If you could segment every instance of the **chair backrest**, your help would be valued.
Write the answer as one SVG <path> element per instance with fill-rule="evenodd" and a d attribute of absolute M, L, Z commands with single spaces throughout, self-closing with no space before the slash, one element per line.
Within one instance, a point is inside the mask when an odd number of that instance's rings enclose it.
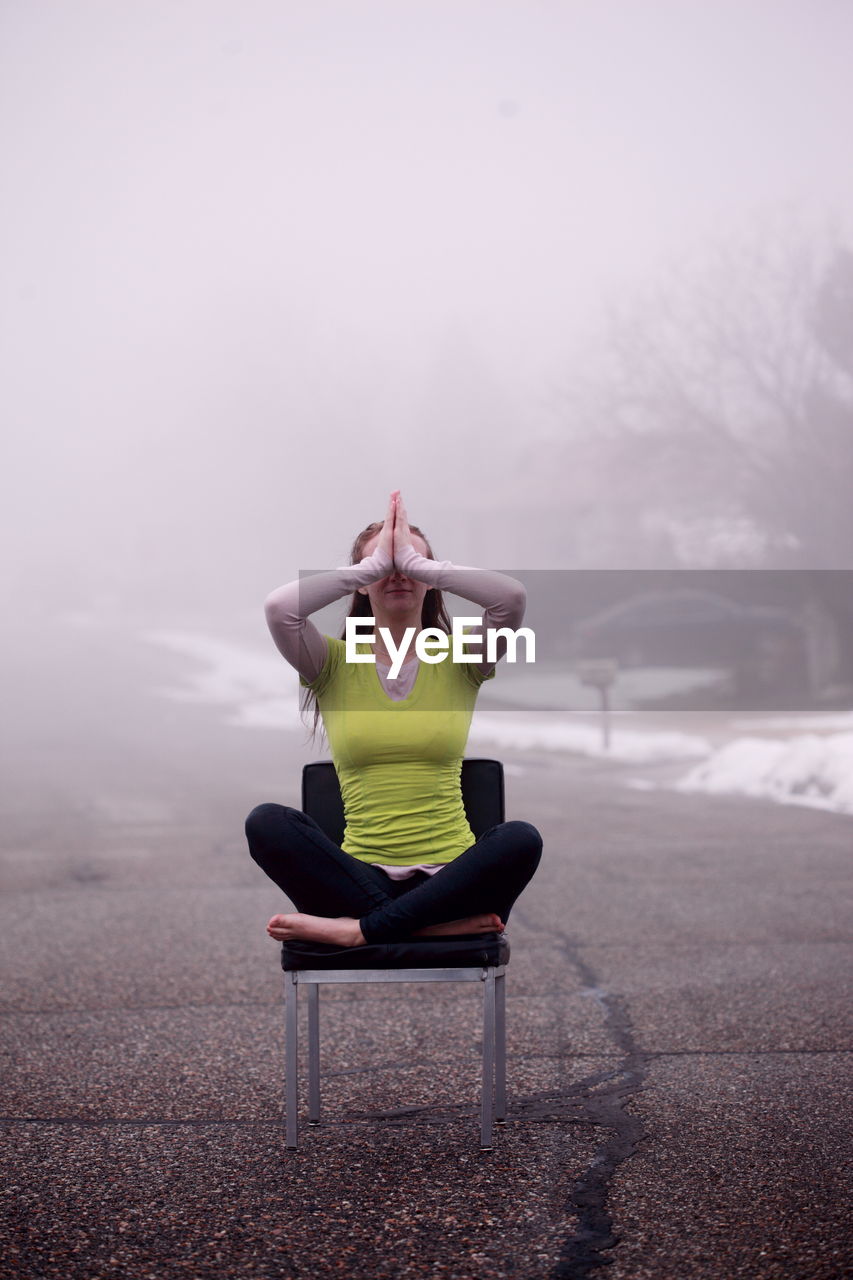
<path fill-rule="evenodd" d="M 500 761 L 481 758 L 467 758 L 462 761 L 461 780 L 462 797 L 468 821 L 476 839 L 492 827 L 504 821 L 504 780 L 503 767 Z M 331 760 L 306 764 L 302 769 L 302 810 L 316 821 L 321 828 L 336 844 L 340 844 L 343 838 L 345 823 L 343 806 L 337 774 Z"/>

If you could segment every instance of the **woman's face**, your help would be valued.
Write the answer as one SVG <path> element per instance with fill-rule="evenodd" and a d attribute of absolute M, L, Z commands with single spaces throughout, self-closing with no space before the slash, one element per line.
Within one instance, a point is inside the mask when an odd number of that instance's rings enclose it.
<path fill-rule="evenodd" d="M 358 590 L 369 597 L 373 617 L 410 615 L 415 618 L 415 624 L 419 625 L 423 601 L 428 589 L 427 584 L 412 579 L 395 569 L 389 576 Z M 412 543 L 418 553 L 427 557 L 428 551 L 424 538 L 412 533 Z M 377 532 L 365 543 L 361 556 L 367 557 L 375 550 L 380 536 Z"/>

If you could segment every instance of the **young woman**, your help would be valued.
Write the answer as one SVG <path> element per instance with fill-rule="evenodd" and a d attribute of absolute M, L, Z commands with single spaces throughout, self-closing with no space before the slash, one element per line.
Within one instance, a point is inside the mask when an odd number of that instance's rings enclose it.
<path fill-rule="evenodd" d="M 514 902 L 536 870 L 543 845 L 537 829 L 523 820 L 500 823 L 475 840 L 465 816 L 460 787 L 460 769 L 476 697 L 482 682 L 496 674 L 486 655 L 485 633 L 494 628 L 518 628 L 524 615 L 525 588 L 509 575 L 437 562 L 419 529 L 410 526 L 398 491 L 393 492 L 384 522 L 370 525 L 355 539 L 351 566 L 297 580 L 273 592 L 266 601 L 266 617 L 277 648 L 296 670 L 324 725 L 341 787 L 347 827 L 339 847 L 302 811 L 277 804 L 259 804 L 246 819 L 250 854 L 298 908 L 298 912 L 273 916 L 266 928 L 273 939 L 313 941 L 347 947 L 421 936 L 466 935 L 501 932 Z M 420 661 L 412 642 L 395 677 L 390 674 L 404 638 L 429 627 L 448 633 L 451 626 L 440 595 L 443 588 L 486 608 L 481 625 L 470 629 L 465 649 L 482 655 L 475 663 Z M 373 640 L 356 646 L 364 662 L 347 661 L 345 640 L 319 634 L 309 614 L 352 592 L 350 615 L 374 618 Z M 496 658 L 504 655 L 507 643 L 498 637 Z"/>

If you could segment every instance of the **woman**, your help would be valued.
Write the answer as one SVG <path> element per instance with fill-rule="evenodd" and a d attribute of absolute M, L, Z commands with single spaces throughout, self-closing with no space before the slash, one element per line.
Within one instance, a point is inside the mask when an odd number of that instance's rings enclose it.
<path fill-rule="evenodd" d="M 266 932 L 278 941 L 302 940 L 351 947 L 415 937 L 501 933 L 513 904 L 536 870 L 543 846 L 538 831 L 526 821 L 497 824 L 475 841 L 465 815 L 458 778 L 477 692 L 495 672 L 477 638 L 493 628 L 520 626 L 525 604 L 524 587 L 507 575 L 436 562 L 420 530 L 410 527 L 398 490 L 393 492 L 383 524 L 372 524 L 355 539 L 351 566 L 295 581 L 273 592 L 266 601 L 266 617 L 277 648 L 296 670 L 323 720 L 341 786 L 347 827 L 339 847 L 302 811 L 277 804 L 261 804 L 247 817 L 246 832 L 252 857 L 298 907 L 298 912 L 271 917 Z M 466 648 L 483 656 L 475 663 L 420 661 L 411 643 L 395 677 L 390 674 L 404 638 L 427 627 L 450 631 L 441 596 L 442 587 L 486 608 L 480 628 L 471 628 Z M 321 635 L 309 620 L 311 613 L 352 592 L 351 614 L 374 617 L 373 641 L 357 645 L 362 661 L 347 661 L 344 640 Z M 497 658 L 506 651 L 506 642 L 498 637 Z"/>

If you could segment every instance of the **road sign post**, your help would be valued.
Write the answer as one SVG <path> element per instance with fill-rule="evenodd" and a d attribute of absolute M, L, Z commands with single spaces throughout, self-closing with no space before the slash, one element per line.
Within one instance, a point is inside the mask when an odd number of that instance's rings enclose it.
<path fill-rule="evenodd" d="M 576 670 L 582 684 L 599 689 L 603 749 L 608 752 L 610 747 L 610 710 L 609 691 L 615 680 L 618 673 L 618 662 L 608 659 L 581 661 Z"/>

